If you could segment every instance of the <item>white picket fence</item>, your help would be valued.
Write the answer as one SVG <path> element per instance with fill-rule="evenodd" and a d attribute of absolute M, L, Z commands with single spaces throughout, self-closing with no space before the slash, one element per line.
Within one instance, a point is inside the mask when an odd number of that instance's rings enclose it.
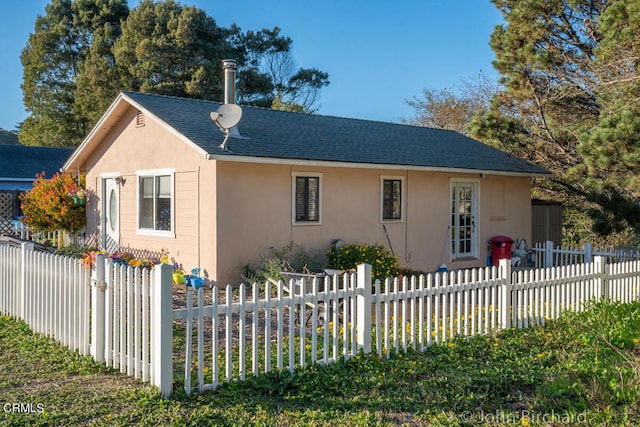
<path fill-rule="evenodd" d="M 165 384 L 170 382 L 171 375 L 154 370 L 158 352 L 168 350 L 154 347 L 153 334 L 159 334 L 159 327 L 167 328 L 167 322 L 158 321 L 160 304 L 152 304 L 155 289 L 162 288 L 155 283 L 163 278 L 169 282 L 163 289 L 171 289 L 171 271 L 166 268 L 149 270 L 124 266 L 113 262 L 103 255 L 97 256 L 96 269 L 89 273 L 78 260 L 33 250 L 33 243 L 22 243 L 20 247 L 0 243 L 0 313 L 5 313 L 25 321 L 33 331 L 49 336 L 83 355 L 92 355 L 94 359 L 131 376 L 156 385 L 162 378 Z M 170 303 L 163 311 L 169 314 L 172 308 Z"/>
<path fill-rule="evenodd" d="M 51 231 L 34 231 L 27 225 L 19 220 L 12 220 L 9 225 L 4 230 L 6 235 L 25 241 L 46 244 L 53 247 L 57 247 L 60 242 L 65 246 L 73 245 L 82 246 L 95 246 L 96 240 L 95 236 L 86 237 L 83 229 L 73 233 L 61 230 Z"/>
<path fill-rule="evenodd" d="M 150 357 L 150 324 L 151 302 L 150 298 L 153 275 L 151 270 L 132 268 L 124 265 L 107 262 L 104 256 L 98 256 L 96 263 L 96 269 L 93 276 L 93 283 L 96 289 L 93 293 L 92 306 L 95 312 L 93 317 L 92 330 L 93 343 L 92 354 L 96 360 L 127 374 L 146 382 L 150 379 L 151 362 Z"/>
<path fill-rule="evenodd" d="M 640 259 L 640 249 L 633 247 L 609 246 L 596 246 L 590 243 L 587 243 L 581 246 L 559 247 L 554 245 L 552 241 L 538 242 L 530 251 L 531 255 L 531 262 L 532 266 L 539 268 L 571 265 L 592 262 L 595 256 L 601 256 L 607 258 L 607 263 L 628 261 Z"/>
<path fill-rule="evenodd" d="M 166 355 L 172 355 L 172 323 L 171 319 L 172 297 L 171 268 L 167 265 L 158 266 L 152 269 L 143 269 L 115 263 L 104 255 L 97 255 L 95 269 L 92 273 L 91 328 L 91 354 L 97 362 L 102 362 L 126 374 L 159 387 L 163 394 L 168 396 L 172 389 L 172 366 L 168 364 Z"/>
<path fill-rule="evenodd" d="M 61 231 L 45 232 L 36 232 L 32 230 L 24 223 L 18 220 L 12 220 L 11 225 L 10 232 L 17 238 L 24 241 L 31 241 L 41 243 L 49 241 L 52 246 L 56 246 L 62 232 Z"/>
<path fill-rule="evenodd" d="M 498 286 L 502 282 L 495 267 L 464 272 L 388 280 L 382 285 L 376 281 L 377 294 L 372 292 L 371 265 L 359 265 L 357 272 L 318 279 L 291 281 L 287 284 L 281 281 L 274 285 L 269 282 L 262 288 L 254 283 L 248 295 L 244 284 L 236 291 L 227 285 L 222 302 L 215 286 L 211 291 L 199 289 L 196 296 L 196 307 L 192 307 L 193 291 L 188 289 L 187 308 L 174 310 L 173 320 L 186 319 L 185 391 L 190 394 L 192 385 L 191 371 L 197 372 L 197 390 L 215 389 L 220 382 L 245 378 L 248 373 L 255 375 L 275 369 L 292 371 L 297 367 L 317 363 L 325 364 L 357 355 L 359 351 L 375 351 L 381 356 L 410 348 L 421 351 L 433 342 L 442 342 L 458 334 L 473 335 L 497 330 L 501 321 L 496 303 L 499 299 Z M 212 331 L 220 331 L 223 339 L 204 338 L 204 331 L 209 324 Z M 210 306 L 202 304 L 208 291 L 212 297 Z M 212 372 L 205 382 L 205 372 Z M 193 358 L 193 349 L 197 350 L 197 358 Z"/>
<path fill-rule="evenodd" d="M 220 292 L 215 286 L 211 291 L 211 305 L 203 304 L 208 291 L 197 290 L 196 306 L 192 306 L 193 291 L 188 291 L 187 308 L 173 311 L 173 320 L 186 319 L 185 370 L 185 391 L 190 394 L 193 385 L 200 390 L 215 389 L 219 383 L 277 369 L 289 369 L 314 363 L 328 363 L 357 355 L 358 351 L 371 352 L 388 357 L 391 352 L 412 349 L 422 351 L 433 342 L 444 342 L 458 336 L 489 334 L 505 328 L 523 328 L 557 318 L 562 311 L 583 311 L 587 302 L 608 299 L 627 302 L 640 298 L 640 260 L 607 265 L 605 257 L 596 256 L 592 263 L 512 272 L 510 260 L 502 260 L 499 267 L 436 274 L 377 282 L 372 292 L 371 266 L 361 265 L 356 273 L 320 279 L 280 282 L 274 287 L 267 283 L 264 290 L 254 283 L 248 298 L 246 286 L 241 286 L 237 292 L 227 286 L 223 301 L 218 296 Z M 215 333 L 207 339 L 204 333 L 207 327 Z"/>
<path fill-rule="evenodd" d="M 33 243 L 22 243 L 20 248 L 9 245 L 0 245 L 0 312 L 9 313 L 24 320 L 33 331 L 53 337 L 72 350 L 76 350 L 83 355 L 89 354 L 89 324 L 90 302 L 89 275 L 76 260 L 41 252 L 33 251 Z"/>
<path fill-rule="evenodd" d="M 310 280 L 301 279 L 284 283 L 194 290 L 188 289 L 186 307 L 174 308 L 170 266 L 160 265 L 150 271 L 114 264 L 104 256 L 98 256 L 96 268 L 90 276 L 76 260 L 35 252 L 28 242 L 17 248 L 0 244 L 0 312 L 23 319 L 34 331 L 51 336 L 81 354 L 91 354 L 95 359 L 127 374 L 156 385 L 166 397 L 173 392 L 174 363 L 184 371 L 184 386 L 187 392 L 216 388 L 220 383 L 278 369 L 285 370 L 316 363 L 324 364 L 355 356 L 361 351 L 388 357 L 391 353 L 411 349 L 422 351 L 431 344 L 445 342 L 459 336 L 490 334 L 502 329 L 541 324 L 567 310 L 583 310 L 587 302 L 604 298 L 627 302 L 640 298 L 640 261 L 609 263 L 607 258 L 598 255 L 589 263 L 512 272 L 509 260 L 502 260 L 499 266 L 391 280 L 373 283 L 370 265 L 358 266 L 357 272 Z"/>

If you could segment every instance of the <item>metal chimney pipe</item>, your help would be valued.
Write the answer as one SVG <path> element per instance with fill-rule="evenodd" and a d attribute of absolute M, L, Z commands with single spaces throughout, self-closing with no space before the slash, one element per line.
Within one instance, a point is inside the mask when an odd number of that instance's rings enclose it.
<path fill-rule="evenodd" d="M 230 59 L 226 59 L 222 61 L 224 76 L 224 104 L 235 104 L 235 84 L 237 65 L 237 61 Z"/>

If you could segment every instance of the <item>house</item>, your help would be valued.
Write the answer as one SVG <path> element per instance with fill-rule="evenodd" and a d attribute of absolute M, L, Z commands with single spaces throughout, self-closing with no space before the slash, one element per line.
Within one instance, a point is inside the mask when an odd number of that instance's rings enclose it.
<path fill-rule="evenodd" d="M 66 170 L 86 170 L 88 191 L 98 197 L 89 197 L 87 233 L 99 233 L 105 249 L 136 248 L 154 251 L 166 250 L 187 269 L 200 265 L 212 280 L 222 284 L 239 282 L 241 266 L 257 262 L 267 248 L 293 244 L 326 252 L 334 239 L 364 243 L 382 243 L 393 250 L 404 267 L 434 271 L 444 260 L 452 269 L 486 265 L 487 241 L 496 234 L 531 239 L 531 202 L 530 189 L 532 177 L 548 175 L 548 171 L 455 132 L 381 122 L 242 107 L 242 118 L 223 149 L 225 135 L 209 116 L 220 109 L 221 103 L 124 91 L 118 96 L 88 136 L 63 165 Z"/>
<path fill-rule="evenodd" d="M 0 218 L 12 219 L 20 215 L 20 210 L 18 196 L 21 192 L 31 189 L 37 174 L 44 172 L 46 177 L 50 177 L 60 170 L 65 161 L 72 153 L 73 149 L 62 148 L 27 146 L 18 145 L 0 144 Z"/>

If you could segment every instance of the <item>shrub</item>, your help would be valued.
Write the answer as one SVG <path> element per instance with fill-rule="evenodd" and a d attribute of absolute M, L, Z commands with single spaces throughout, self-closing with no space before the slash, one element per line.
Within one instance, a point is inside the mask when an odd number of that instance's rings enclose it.
<path fill-rule="evenodd" d="M 85 224 L 85 205 L 75 205 L 72 196 L 80 193 L 84 194 L 85 176 L 81 175 L 77 177 L 68 171 L 63 173 L 56 173 L 51 179 L 46 179 L 44 173 L 37 175 L 32 189 L 20 195 L 21 207 L 25 216 L 24 222 L 36 231 L 46 231 L 65 230 L 73 232 L 82 229 Z"/>
<path fill-rule="evenodd" d="M 400 265 L 396 257 L 391 254 L 382 244 L 362 244 L 353 243 L 346 244 L 337 250 L 330 251 L 328 255 L 328 267 L 344 270 L 356 268 L 358 264 L 366 263 L 372 265 L 372 271 L 373 279 L 383 280 L 389 277 L 397 276 L 400 270 Z"/>
<path fill-rule="evenodd" d="M 243 266 L 243 272 L 242 279 L 250 283 L 257 282 L 263 284 L 270 278 L 276 280 L 283 279 L 282 272 L 295 272 L 310 273 L 321 269 L 323 265 L 319 255 L 313 251 L 308 250 L 294 244 L 291 244 L 278 249 L 271 247 L 265 253 L 261 254 L 261 261 L 258 267 L 253 268 L 249 265 Z"/>

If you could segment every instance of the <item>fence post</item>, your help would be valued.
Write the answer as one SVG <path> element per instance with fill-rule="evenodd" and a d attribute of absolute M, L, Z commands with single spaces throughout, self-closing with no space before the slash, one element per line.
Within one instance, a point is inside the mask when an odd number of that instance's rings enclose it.
<path fill-rule="evenodd" d="M 151 362 L 153 371 L 153 384 L 159 388 L 162 396 L 167 397 L 171 395 L 173 386 L 173 311 L 172 288 L 172 267 L 166 264 L 162 264 L 154 266 L 154 281 L 152 291 L 152 323 L 151 321 L 152 358 Z"/>
<path fill-rule="evenodd" d="M 585 260 L 584 258 L 584 263 L 589 263 L 593 262 L 593 247 L 592 243 L 586 243 L 584 247 L 584 254 Z"/>
<path fill-rule="evenodd" d="M 27 307 L 27 297 L 26 293 L 27 283 L 27 251 L 34 251 L 34 244 L 30 242 L 21 243 L 21 258 L 20 281 L 20 316 L 23 320 L 27 321 L 27 315 L 26 311 Z"/>
<path fill-rule="evenodd" d="M 510 315 L 512 308 L 512 295 L 511 291 L 512 287 L 511 260 L 510 257 L 505 259 L 500 259 L 498 268 L 499 270 L 499 277 L 502 279 L 500 287 L 500 299 L 499 316 L 500 320 L 499 329 L 509 329 L 511 325 L 510 319 Z"/>
<path fill-rule="evenodd" d="M 553 241 L 546 241 L 545 244 L 545 263 L 544 267 L 549 268 L 554 266 L 553 257 L 553 253 L 554 245 Z"/>
<path fill-rule="evenodd" d="M 595 285 L 598 301 L 608 298 L 608 286 L 606 274 L 606 258 L 603 256 L 595 256 L 594 261 L 594 267 Z"/>
<path fill-rule="evenodd" d="M 93 288 L 91 296 L 91 354 L 97 362 L 105 362 L 105 291 L 106 287 L 105 270 L 106 254 L 97 254 L 95 269 L 92 273 L 92 278 L 91 283 Z"/>
<path fill-rule="evenodd" d="M 366 353 L 371 353 L 371 338 L 372 312 L 371 308 L 372 298 L 372 266 L 368 264 L 361 264 L 357 266 L 357 288 L 358 288 L 356 313 L 357 317 L 356 323 L 357 333 L 357 348 L 362 350 Z"/>

